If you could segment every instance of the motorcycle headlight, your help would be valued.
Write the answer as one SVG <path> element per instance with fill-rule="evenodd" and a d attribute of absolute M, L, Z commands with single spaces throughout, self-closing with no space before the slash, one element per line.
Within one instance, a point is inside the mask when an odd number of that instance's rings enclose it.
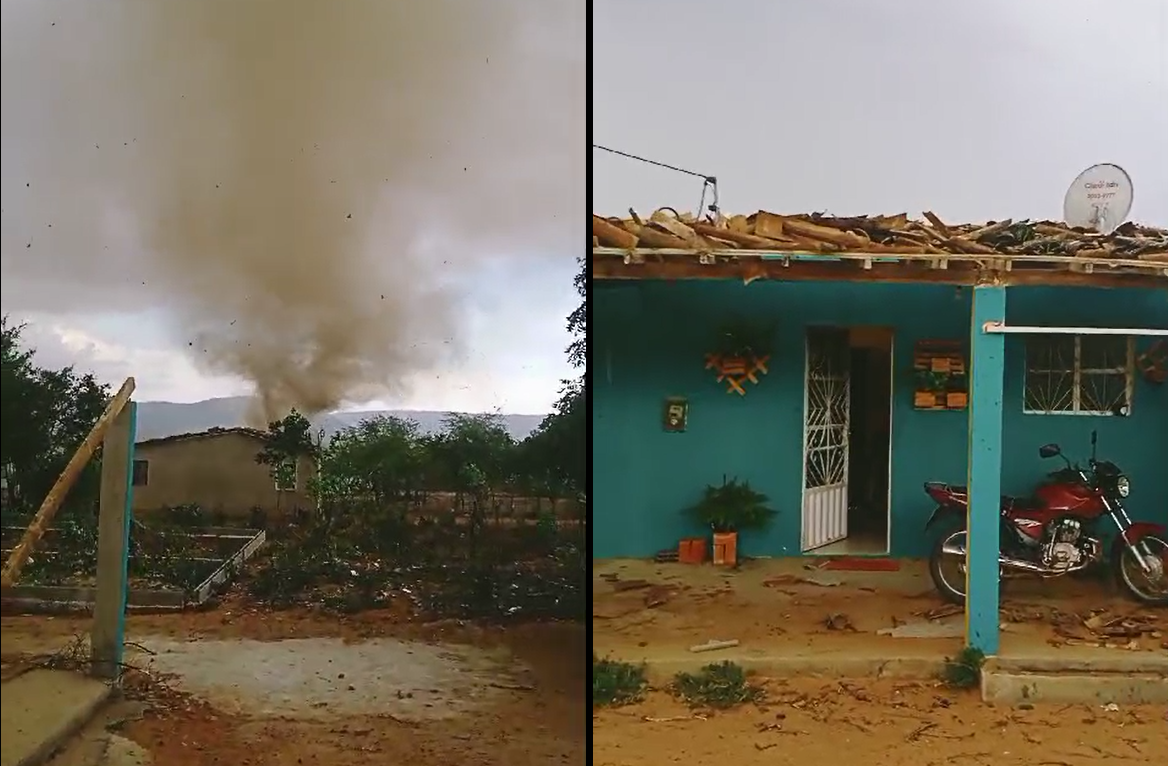
<path fill-rule="evenodd" d="M 1126 476 L 1120 475 L 1116 480 L 1116 489 L 1119 496 L 1123 498 L 1128 497 L 1130 490 L 1130 481 Z"/>

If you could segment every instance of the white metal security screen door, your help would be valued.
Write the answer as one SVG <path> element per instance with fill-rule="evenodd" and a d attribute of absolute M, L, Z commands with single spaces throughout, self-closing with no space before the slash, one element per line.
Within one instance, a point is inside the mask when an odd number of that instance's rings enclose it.
<path fill-rule="evenodd" d="M 804 482 L 802 516 L 802 547 L 804 551 L 813 550 L 845 538 L 847 534 L 848 460 L 850 393 L 849 366 L 850 349 L 847 330 L 831 328 L 809 328 L 806 340 L 804 467 Z"/>

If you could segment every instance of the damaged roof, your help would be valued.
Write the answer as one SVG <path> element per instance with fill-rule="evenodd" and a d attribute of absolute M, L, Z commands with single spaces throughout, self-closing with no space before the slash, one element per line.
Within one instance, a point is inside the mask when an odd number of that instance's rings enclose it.
<path fill-rule="evenodd" d="M 178 434 L 135 442 L 137 447 L 175 442 L 217 437 L 225 435 L 237 434 L 260 440 L 266 439 L 267 433 L 258 429 L 244 427 L 214 427 L 203 431 Z"/>
<path fill-rule="evenodd" d="M 708 217 L 704 219 L 663 207 L 644 219 L 631 209 L 628 218 L 592 217 L 594 276 L 601 278 L 637 278 L 635 267 L 680 260 L 706 266 L 763 259 L 820 263 L 845 262 L 858 278 L 878 264 L 883 274 L 890 264 L 909 265 L 917 269 L 955 270 L 954 278 L 934 281 L 968 281 L 970 273 L 1043 272 L 1160 277 L 1155 286 L 1164 286 L 1163 278 L 1168 277 L 1168 230 L 1126 222 L 1107 235 L 1053 221 L 1008 220 L 974 224 L 951 224 L 929 211 L 916 221 L 906 214 L 841 217 L 818 214 L 783 215 L 762 211 L 747 215 Z M 720 276 L 697 269 L 690 274 L 673 268 L 674 276 Z M 653 278 L 652 267 L 642 277 Z M 620 267 L 610 262 L 619 257 Z"/>

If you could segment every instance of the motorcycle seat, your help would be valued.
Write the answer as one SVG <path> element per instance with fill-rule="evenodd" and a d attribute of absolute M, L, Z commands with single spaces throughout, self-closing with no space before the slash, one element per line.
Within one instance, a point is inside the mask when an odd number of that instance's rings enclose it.
<path fill-rule="evenodd" d="M 1002 506 L 1004 510 L 1015 511 L 1020 511 L 1038 510 L 1044 508 L 1044 505 L 1036 499 L 1031 497 L 1020 497 L 1002 496 Z"/>
<path fill-rule="evenodd" d="M 1001 509 L 1015 511 L 1034 510 L 1043 507 L 1040 502 L 1030 497 L 1021 497 L 1006 495 L 1000 495 Z M 968 496 L 968 487 L 964 485 L 938 483 L 936 487 L 958 496 Z"/>

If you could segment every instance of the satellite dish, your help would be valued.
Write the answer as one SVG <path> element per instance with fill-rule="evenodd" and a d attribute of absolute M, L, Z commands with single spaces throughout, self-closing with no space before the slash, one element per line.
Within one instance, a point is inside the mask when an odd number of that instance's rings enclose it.
<path fill-rule="evenodd" d="M 1131 209 L 1133 198 L 1133 187 L 1129 174 L 1116 164 L 1103 163 L 1091 166 L 1078 175 L 1067 190 L 1064 202 L 1064 222 L 1071 227 L 1091 229 L 1106 234 L 1113 231 L 1124 222 Z"/>

